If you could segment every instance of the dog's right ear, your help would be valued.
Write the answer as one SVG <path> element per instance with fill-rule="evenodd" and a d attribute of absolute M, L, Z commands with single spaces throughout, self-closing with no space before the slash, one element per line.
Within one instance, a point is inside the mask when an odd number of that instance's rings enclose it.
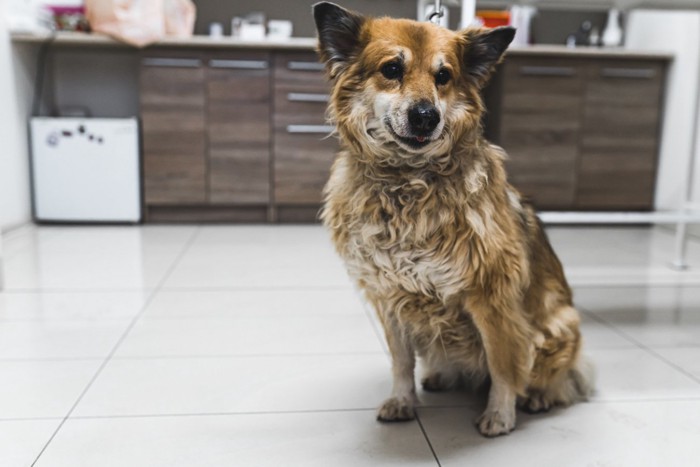
<path fill-rule="evenodd" d="M 359 52 L 360 42 L 360 31 L 365 21 L 364 17 L 358 14 L 344 9 L 330 2 L 321 2 L 313 5 L 313 13 L 319 40 L 319 50 L 322 61 L 325 63 L 332 79 L 347 68 L 349 62 Z"/>

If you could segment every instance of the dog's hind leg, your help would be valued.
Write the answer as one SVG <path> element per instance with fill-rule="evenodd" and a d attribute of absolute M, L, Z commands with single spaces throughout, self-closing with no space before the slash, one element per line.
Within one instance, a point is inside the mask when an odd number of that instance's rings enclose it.
<path fill-rule="evenodd" d="M 408 338 L 396 319 L 388 316 L 380 310 L 380 314 L 384 328 L 387 342 L 392 358 L 393 387 L 391 397 L 384 402 L 379 409 L 377 415 L 378 420 L 387 422 L 411 420 L 415 418 L 414 407 L 417 401 L 415 386 L 414 372 L 416 359 L 414 350 Z"/>

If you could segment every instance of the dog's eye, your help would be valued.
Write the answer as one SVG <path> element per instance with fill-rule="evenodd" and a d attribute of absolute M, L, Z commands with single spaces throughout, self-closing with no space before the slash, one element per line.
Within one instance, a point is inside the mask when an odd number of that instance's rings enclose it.
<path fill-rule="evenodd" d="M 443 68 L 439 70 L 435 76 L 435 79 L 436 85 L 444 85 L 448 83 L 451 78 L 451 76 L 449 70 Z"/>
<path fill-rule="evenodd" d="M 403 69 L 400 63 L 394 62 L 389 62 L 382 66 L 381 71 L 382 75 L 387 79 L 392 80 L 396 80 L 401 79 L 403 73 Z"/>

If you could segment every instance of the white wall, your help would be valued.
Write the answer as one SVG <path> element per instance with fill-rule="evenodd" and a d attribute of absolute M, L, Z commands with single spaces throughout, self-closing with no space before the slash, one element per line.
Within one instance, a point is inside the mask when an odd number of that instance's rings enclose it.
<path fill-rule="evenodd" d="M 30 46 L 15 47 L 11 43 L 4 14 L 0 14 L 0 231 L 31 221 L 31 214 L 26 122 L 30 111 L 33 75 L 34 48 Z"/>

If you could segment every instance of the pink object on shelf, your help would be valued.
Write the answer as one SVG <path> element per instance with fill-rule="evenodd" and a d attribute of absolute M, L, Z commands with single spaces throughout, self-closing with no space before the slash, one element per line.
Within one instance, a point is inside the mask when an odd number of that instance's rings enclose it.
<path fill-rule="evenodd" d="M 85 5 L 88 19 L 93 31 L 106 34 L 124 42 L 140 47 L 156 41 L 164 36 L 163 0 L 86 0 Z"/>
<path fill-rule="evenodd" d="M 182 37 L 191 37 L 193 33 L 195 21 L 196 9 L 195 4 L 190 0 L 164 0 L 164 5 L 165 31 L 167 36 Z"/>

